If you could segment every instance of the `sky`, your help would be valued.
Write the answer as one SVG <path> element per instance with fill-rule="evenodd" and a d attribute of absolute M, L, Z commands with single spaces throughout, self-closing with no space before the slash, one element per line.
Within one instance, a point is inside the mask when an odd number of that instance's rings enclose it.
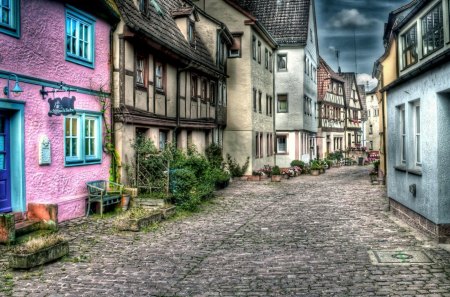
<path fill-rule="evenodd" d="M 321 57 L 337 72 L 338 66 L 335 52 L 339 50 L 339 64 L 343 72 L 358 72 L 358 84 L 369 82 L 369 90 L 376 86 L 376 80 L 372 78 L 373 63 L 384 53 L 383 41 L 384 25 L 387 21 L 389 13 L 405 4 L 411 2 L 408 0 L 315 0 L 319 43 L 319 49 Z M 355 47 L 356 49 L 356 64 L 355 61 Z"/>

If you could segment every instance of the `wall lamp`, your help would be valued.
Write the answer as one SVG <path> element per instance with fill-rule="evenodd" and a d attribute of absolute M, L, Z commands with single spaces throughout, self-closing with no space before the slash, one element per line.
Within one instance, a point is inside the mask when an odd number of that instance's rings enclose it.
<path fill-rule="evenodd" d="M 9 74 L 8 77 L 7 81 L 7 85 L 4 87 L 3 92 L 7 99 L 10 99 L 10 92 L 12 91 L 12 93 L 16 96 L 23 92 L 23 91 L 19 85 L 19 81 L 17 75 L 13 74 Z M 10 83 L 10 79 L 11 77 L 15 77 L 15 86 L 11 91 L 9 85 Z"/>

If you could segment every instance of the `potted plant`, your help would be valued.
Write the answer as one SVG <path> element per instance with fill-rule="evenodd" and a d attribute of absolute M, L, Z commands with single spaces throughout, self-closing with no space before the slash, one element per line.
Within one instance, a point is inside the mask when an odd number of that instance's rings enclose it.
<path fill-rule="evenodd" d="M 272 168 L 271 177 L 271 181 L 276 182 L 280 182 L 281 180 L 281 171 L 279 167 L 280 166 L 275 166 Z"/>
<path fill-rule="evenodd" d="M 322 167 L 319 162 L 320 161 L 315 160 L 311 162 L 310 171 L 311 171 L 311 175 L 316 176 L 318 176 L 320 174 L 320 170 Z"/>
<path fill-rule="evenodd" d="M 51 235 L 31 239 L 23 244 L 15 248 L 9 258 L 9 267 L 17 269 L 27 269 L 47 263 L 63 257 L 69 253 L 69 248 L 68 241 L 61 236 L 56 234 L 49 234 Z"/>

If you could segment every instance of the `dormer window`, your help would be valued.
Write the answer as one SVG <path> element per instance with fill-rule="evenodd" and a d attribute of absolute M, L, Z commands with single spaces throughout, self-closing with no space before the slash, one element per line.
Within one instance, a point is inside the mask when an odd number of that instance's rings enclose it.
<path fill-rule="evenodd" d="M 147 14 L 148 8 L 148 0 L 139 0 L 139 9 L 143 14 Z"/>
<path fill-rule="evenodd" d="M 229 57 L 232 58 L 236 58 L 241 57 L 241 41 L 242 33 L 232 33 L 233 37 L 233 43 L 229 51 Z"/>
<path fill-rule="evenodd" d="M 195 43 L 195 23 L 193 21 L 189 21 L 188 28 L 188 40 L 191 45 L 194 45 Z"/>
<path fill-rule="evenodd" d="M 444 45 L 444 37 L 443 20 L 442 3 L 440 3 L 432 9 L 426 16 L 422 18 L 422 28 L 423 50 L 423 55 L 426 56 L 430 54 L 440 48 Z"/>
<path fill-rule="evenodd" d="M 418 61 L 417 46 L 417 28 L 415 24 L 414 26 L 409 29 L 406 33 L 401 36 L 403 49 L 402 50 L 403 67 L 405 68 L 411 65 L 416 63 Z"/>

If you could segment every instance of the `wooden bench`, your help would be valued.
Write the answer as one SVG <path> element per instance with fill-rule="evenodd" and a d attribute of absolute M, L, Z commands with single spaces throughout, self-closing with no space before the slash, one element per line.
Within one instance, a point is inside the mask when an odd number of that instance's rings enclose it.
<path fill-rule="evenodd" d="M 103 211 L 104 206 L 112 205 L 113 204 L 120 203 L 122 198 L 123 190 L 124 185 L 105 180 L 97 180 L 96 181 L 92 181 L 86 183 L 88 191 L 88 203 L 87 207 L 86 216 L 88 216 L 90 211 L 90 207 L 92 202 L 98 202 L 100 205 L 100 213 L 102 217 Z"/>

